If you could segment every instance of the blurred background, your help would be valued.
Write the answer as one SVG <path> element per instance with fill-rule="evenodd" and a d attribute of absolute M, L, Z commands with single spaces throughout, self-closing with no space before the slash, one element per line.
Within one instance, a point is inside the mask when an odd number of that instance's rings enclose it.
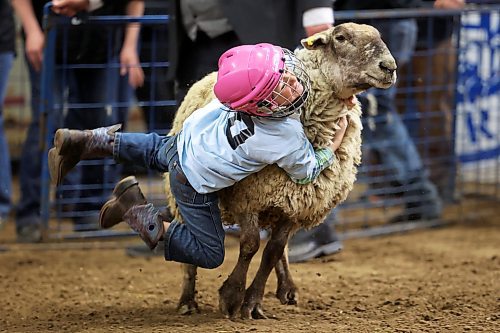
<path fill-rule="evenodd" d="M 363 161 L 354 190 L 346 202 L 337 209 L 335 227 L 342 238 L 363 237 L 487 218 L 500 214 L 500 92 L 499 78 L 500 68 L 500 23 L 499 5 L 469 2 L 462 9 L 437 9 L 430 6 L 413 9 L 350 8 L 340 0 L 335 5 L 335 22 L 354 21 L 385 27 L 404 21 L 412 21 L 417 29 L 414 51 L 400 56 L 406 60 L 399 62 L 397 88 L 393 91 L 395 110 L 407 133 L 406 149 L 414 149 L 418 172 L 401 182 L 397 161 L 387 159 L 384 151 L 394 152 L 403 142 L 377 139 L 395 118 L 383 108 L 383 100 L 379 100 L 376 92 L 369 92 L 360 97 L 364 108 L 365 133 L 363 145 Z M 110 120 L 125 122 L 127 131 L 156 131 L 163 134 L 168 132 L 176 108 L 175 81 L 167 75 L 169 64 L 169 49 L 177 47 L 173 41 L 168 1 L 147 1 L 144 15 L 134 19 L 119 15 L 81 16 L 78 21 L 55 15 L 48 10 L 45 20 L 44 66 L 40 73 L 40 108 L 39 137 L 36 153 L 43 163 L 55 129 L 61 124 L 58 118 L 71 110 L 80 110 L 93 117 L 92 112 L 106 112 Z M 94 223 L 100 206 L 108 197 L 117 179 L 132 174 L 140 178 L 141 186 L 151 201 L 164 203 L 162 176 L 143 170 L 118 169 L 111 160 L 82 162 L 82 168 L 101 168 L 92 181 L 78 179 L 56 189 L 49 184 L 47 168 L 42 163 L 35 176 L 40 178 L 40 219 L 43 241 L 73 238 L 131 236 L 127 228 L 112 230 L 97 230 Z M 19 17 L 16 20 L 17 54 L 9 78 L 3 110 L 5 136 L 8 142 L 13 176 L 12 210 L 7 219 L 13 225 L 20 197 L 20 172 L 22 151 L 32 118 L 30 81 Z M 127 24 L 140 23 L 142 28 L 137 47 L 145 77 L 145 85 L 135 91 L 119 73 L 120 63 L 114 48 L 124 40 L 123 32 Z M 106 71 L 104 89 L 109 90 L 106 99 L 98 101 L 72 100 L 64 88 L 71 85 L 71 72 L 96 70 L 102 69 Z M 100 52 L 104 54 L 102 61 L 74 61 L 71 49 L 86 43 L 67 32 L 77 26 L 106 37 L 106 50 L 88 49 L 93 53 Z M 443 204 L 437 214 L 425 215 L 425 205 L 431 196 Z M 431 191 L 414 184 L 421 182 L 432 184 Z M 401 213 L 412 214 L 413 208 L 416 214 L 394 221 Z M 88 218 L 84 223 L 76 223 L 77 218 Z"/>

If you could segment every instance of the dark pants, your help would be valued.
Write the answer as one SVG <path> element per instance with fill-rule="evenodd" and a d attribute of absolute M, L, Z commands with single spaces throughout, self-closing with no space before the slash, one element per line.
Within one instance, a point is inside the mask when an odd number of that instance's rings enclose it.
<path fill-rule="evenodd" d="M 429 179 L 427 171 L 423 164 L 416 146 L 396 109 L 395 99 L 397 86 L 393 86 L 388 89 L 378 89 L 372 88 L 367 92 L 374 95 L 377 101 L 377 116 L 369 115 L 364 118 L 365 124 L 362 134 L 364 147 L 379 158 L 384 172 L 388 175 L 389 183 L 401 188 L 402 194 L 405 199 L 408 213 L 416 213 L 426 217 L 436 217 L 440 215 L 442 210 L 442 203 L 435 186 Z M 416 21 L 412 19 L 400 19 L 396 20 L 372 22 L 374 26 L 380 31 L 383 38 L 399 66 L 406 64 L 414 52 L 417 33 Z M 368 124 L 371 120 L 374 124 L 373 128 Z M 363 102 L 363 95 L 359 98 Z"/>
<path fill-rule="evenodd" d="M 181 43 L 176 77 L 178 84 L 176 96 L 177 105 L 180 105 L 191 85 L 198 81 L 206 75 L 218 69 L 218 61 L 220 56 L 226 51 L 231 48 L 241 44 L 240 40 L 234 32 L 229 32 L 215 38 L 210 38 L 204 32 L 199 31 L 195 41 L 190 40 L 187 36 L 183 37 Z"/>
<path fill-rule="evenodd" d="M 166 136 L 161 136 L 155 133 L 146 134 L 140 133 L 116 133 L 113 156 L 118 162 L 149 168 L 161 172 L 169 172 L 170 187 L 183 220 L 182 224 L 175 220 L 172 221 L 164 236 L 165 244 L 165 259 L 194 265 L 204 268 L 216 268 L 224 261 L 224 234 L 218 204 L 218 196 L 216 192 L 205 194 L 197 193 L 187 180 L 180 166 L 176 140 L 177 136 L 170 137 Z"/>

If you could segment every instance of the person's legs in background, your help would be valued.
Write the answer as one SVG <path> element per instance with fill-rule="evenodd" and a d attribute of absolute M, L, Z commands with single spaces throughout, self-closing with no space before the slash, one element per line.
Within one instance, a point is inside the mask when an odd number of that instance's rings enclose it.
<path fill-rule="evenodd" d="M 290 264 L 291 263 L 303 262 L 315 258 L 336 253 L 342 250 L 343 246 L 342 242 L 335 230 L 336 216 L 335 210 L 332 210 L 326 218 L 324 222 L 310 230 L 299 230 L 290 240 L 288 245 L 289 247 L 288 256 Z"/>
<path fill-rule="evenodd" d="M 440 41 L 431 48 L 420 49 L 419 55 L 413 58 L 412 67 L 415 76 L 414 83 L 419 89 L 413 94 L 418 113 L 421 118 L 418 134 L 427 140 L 419 150 L 429 158 L 430 162 L 429 168 L 431 181 L 436 185 L 443 200 L 451 202 L 454 198 L 454 180 L 456 175 L 452 172 L 454 163 L 453 120 L 454 87 L 457 52 L 451 37 Z"/>
<path fill-rule="evenodd" d="M 375 96 L 377 103 L 377 115 L 373 117 L 375 127 L 371 126 L 365 121 L 363 133 L 363 142 L 376 152 L 385 171 L 389 174 L 394 174 L 393 185 L 402 186 L 406 204 L 404 213 L 394 218 L 393 222 L 419 219 L 423 218 L 432 219 L 440 216 L 442 208 L 441 201 L 434 186 L 428 178 L 417 150 L 395 108 L 395 98 L 396 86 L 389 89 L 373 89 L 369 92 Z M 289 243 L 289 256 L 290 262 L 303 261 L 326 254 L 324 248 L 335 250 L 341 248 L 341 243 L 332 226 L 335 219 L 329 216 L 324 223 L 308 231 L 301 231 L 292 237 Z M 384 40 L 393 54 L 399 66 L 408 62 L 415 48 L 417 28 L 415 20 L 411 19 L 371 22 L 381 33 Z M 365 97 L 358 96 L 365 111 L 369 106 Z"/>
<path fill-rule="evenodd" d="M 175 100 L 174 86 L 174 82 L 168 79 L 168 67 L 163 65 L 158 64 L 168 62 L 168 37 L 168 29 L 165 27 L 145 26 L 141 28 L 141 40 L 140 57 L 142 62 L 151 63 L 151 65 L 144 68 L 144 84 L 136 89 L 136 96 L 138 101 L 146 103 L 142 108 L 148 132 L 154 132 L 165 135 L 170 131 L 175 114 L 176 106 L 157 105 L 157 102 L 164 102 L 170 100 Z"/>
<path fill-rule="evenodd" d="M 10 161 L 9 149 L 5 135 L 4 128 L 4 122 L 3 107 L 9 74 L 12 67 L 14 56 L 13 52 L 0 52 L 0 228 L 5 223 L 10 212 L 11 208 L 12 180 Z"/>
<path fill-rule="evenodd" d="M 241 43 L 235 32 L 231 31 L 214 38 L 210 38 L 204 33 L 200 31 L 195 41 L 190 40 L 187 36 L 182 44 L 182 48 L 179 56 L 179 60 L 177 76 L 177 86 L 176 97 L 177 105 L 180 105 L 191 85 L 210 73 L 217 70 L 218 62 L 220 55 L 229 49 Z"/>
<path fill-rule="evenodd" d="M 372 89 L 367 92 L 374 95 L 376 99 L 376 115 L 367 115 L 373 119 L 372 126 L 366 124 L 363 131 L 363 141 L 379 158 L 385 175 L 391 175 L 389 183 L 402 189 L 397 189 L 393 192 L 400 192 L 405 200 L 405 211 L 400 215 L 395 217 L 391 222 L 399 222 L 411 220 L 430 219 L 438 218 L 442 211 L 442 203 L 435 186 L 429 179 L 417 149 L 396 109 L 395 103 L 396 87 L 385 89 Z M 417 32 L 417 27 L 415 19 L 400 19 L 373 23 L 375 27 L 381 32 L 382 37 L 389 47 L 399 66 L 406 64 L 414 52 Z M 360 97 L 364 111 L 368 108 L 365 98 Z"/>
<path fill-rule="evenodd" d="M 21 153 L 19 170 L 20 198 L 16 210 L 16 226 L 17 240 L 20 242 L 37 242 L 41 240 L 41 219 L 40 215 L 41 201 L 40 195 L 41 191 L 40 183 L 41 173 L 41 149 L 40 144 L 43 142 L 40 136 L 40 110 L 39 106 L 40 100 L 40 72 L 35 71 L 28 60 L 25 60 L 28 66 L 31 89 L 31 119 Z"/>
<path fill-rule="evenodd" d="M 68 96 L 67 103 L 95 104 L 95 106 L 80 108 L 69 108 L 64 119 L 64 127 L 83 130 L 112 125 L 118 121 L 118 111 L 111 106 L 117 99 L 119 77 L 117 70 L 87 69 L 69 70 L 66 74 L 68 79 L 67 86 L 68 91 L 63 95 Z M 97 228 L 98 212 L 102 205 L 108 198 L 119 174 L 118 167 L 110 158 L 106 160 L 85 162 L 79 165 L 68 174 L 63 184 L 69 188 L 61 192 L 63 198 L 69 204 L 67 209 L 71 209 L 74 215 L 75 231 Z"/>
<path fill-rule="evenodd" d="M 409 134 L 398 113 L 394 112 L 383 112 L 374 116 L 367 116 L 373 119 L 373 128 L 368 123 L 363 128 L 363 141 L 366 145 L 367 150 L 375 153 L 380 164 L 381 171 L 384 175 L 384 192 L 381 196 L 401 195 L 405 201 L 405 211 L 400 215 L 395 217 L 391 222 L 399 222 L 413 220 L 438 218 L 441 213 L 442 205 L 435 186 L 430 181 L 421 161 L 420 156 Z M 376 98 L 378 103 L 382 102 L 382 105 L 378 104 L 378 110 L 383 110 L 387 97 L 382 95 L 389 91 L 376 91 L 380 94 Z M 364 98 L 359 99 L 364 102 Z"/>

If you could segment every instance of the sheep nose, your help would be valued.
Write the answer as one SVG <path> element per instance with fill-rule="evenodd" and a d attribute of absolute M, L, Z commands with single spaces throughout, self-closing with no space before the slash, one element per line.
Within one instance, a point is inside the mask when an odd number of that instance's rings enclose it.
<path fill-rule="evenodd" d="M 388 60 L 383 60 L 379 63 L 379 67 L 385 72 L 389 73 L 390 74 L 394 73 L 394 72 L 397 68 L 397 67 L 394 60 L 392 59 Z"/>

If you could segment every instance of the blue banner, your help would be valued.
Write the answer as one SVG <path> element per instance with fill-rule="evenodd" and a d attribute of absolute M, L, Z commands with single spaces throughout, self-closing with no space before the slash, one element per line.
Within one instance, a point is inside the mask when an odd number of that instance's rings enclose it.
<path fill-rule="evenodd" d="M 483 13 L 475 12 L 470 12 L 462 15 L 461 22 L 458 73 L 457 84 L 456 151 L 460 162 L 468 163 L 486 160 L 497 159 L 500 155 L 500 41 L 500 14 L 496 12 Z"/>

